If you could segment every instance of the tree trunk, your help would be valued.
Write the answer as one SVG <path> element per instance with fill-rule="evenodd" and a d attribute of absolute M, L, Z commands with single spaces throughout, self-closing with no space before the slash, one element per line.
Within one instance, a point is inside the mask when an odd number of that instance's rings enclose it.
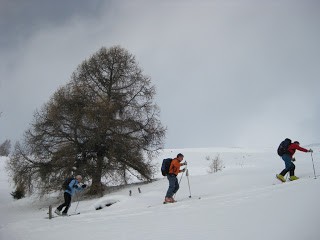
<path fill-rule="evenodd" d="M 104 190 L 103 186 L 101 182 L 102 174 L 103 156 L 98 156 L 97 159 L 96 169 L 93 174 L 92 179 L 92 185 L 91 185 L 89 193 L 92 195 L 100 195 L 102 198 L 103 194 L 103 190 Z"/>

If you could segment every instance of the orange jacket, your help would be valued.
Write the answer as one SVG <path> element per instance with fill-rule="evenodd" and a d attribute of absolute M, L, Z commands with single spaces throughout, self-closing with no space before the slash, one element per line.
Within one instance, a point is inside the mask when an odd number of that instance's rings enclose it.
<path fill-rule="evenodd" d="M 169 174 L 173 174 L 177 176 L 180 171 L 180 167 L 181 165 L 178 159 L 176 158 L 174 158 L 171 163 L 169 170 Z"/>

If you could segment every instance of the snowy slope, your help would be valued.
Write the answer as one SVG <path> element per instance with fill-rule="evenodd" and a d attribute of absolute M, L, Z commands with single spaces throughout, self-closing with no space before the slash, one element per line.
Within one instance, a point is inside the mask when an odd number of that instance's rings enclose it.
<path fill-rule="evenodd" d="M 80 201 L 78 209 L 82 214 L 69 217 L 58 217 L 50 220 L 46 218 L 48 205 L 53 204 L 55 208 L 60 202 L 62 198 L 52 196 L 45 199 L 26 198 L 14 202 L 8 193 L 12 191 L 8 185 L 7 178 L 3 169 L 5 158 L 0 158 L 0 188 L 1 192 L 0 201 L 0 240 L 87 239 L 126 239 L 135 240 L 148 239 L 152 240 L 169 239 L 219 239 L 232 240 L 265 239 L 316 240 L 320 239 L 319 218 L 320 178 L 314 179 L 313 167 L 310 154 L 297 152 L 296 173 L 301 179 L 294 182 L 281 183 L 275 179 L 275 174 L 280 172 L 284 165 L 282 161 L 276 154 L 274 149 L 260 149 L 256 150 L 233 148 L 209 148 L 205 149 L 177 149 L 165 150 L 157 160 L 160 166 L 161 159 L 167 157 L 173 157 L 181 151 L 188 163 L 191 199 L 186 176 L 182 177 L 180 189 L 176 197 L 177 203 L 163 205 L 162 202 L 169 183 L 160 173 L 156 176 L 160 179 L 150 184 L 134 185 L 98 199 Z M 219 153 L 225 168 L 218 173 L 208 174 L 210 161 L 206 160 L 206 156 L 214 157 Z M 320 162 L 319 145 L 311 146 L 315 151 L 313 155 L 316 173 L 320 173 Z M 98 210 L 94 210 L 111 202 L 117 202 L 111 206 Z M 68 213 L 74 212 L 77 205 L 74 201 Z M 133 193 L 130 198 L 129 189 Z M 141 193 L 137 192 L 140 187 Z"/>

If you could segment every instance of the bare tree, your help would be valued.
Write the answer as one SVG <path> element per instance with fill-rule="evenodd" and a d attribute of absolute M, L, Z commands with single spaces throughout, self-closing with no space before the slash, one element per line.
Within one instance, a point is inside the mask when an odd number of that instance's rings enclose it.
<path fill-rule="evenodd" d="M 151 78 L 144 75 L 137 63 L 134 56 L 119 46 L 108 48 L 102 48 L 88 59 L 82 63 L 72 75 L 71 80 L 66 86 L 60 88 L 43 108 L 36 113 L 31 128 L 26 132 L 23 145 L 24 149 L 20 146 L 16 148 L 11 164 L 14 165 L 18 162 L 28 163 L 28 167 L 21 169 L 20 174 L 31 167 L 31 172 L 27 173 L 29 180 L 27 186 L 35 186 L 35 182 L 43 189 L 54 189 L 58 180 L 70 174 L 74 166 L 78 167 L 77 172 L 92 179 L 91 192 L 95 194 L 103 192 L 102 178 L 107 178 L 115 174 L 123 177 L 125 183 L 128 171 L 142 179 L 148 180 L 152 178 L 154 168 L 150 163 L 152 156 L 162 147 L 165 131 L 159 119 L 159 110 L 154 101 L 155 89 L 151 84 Z"/>

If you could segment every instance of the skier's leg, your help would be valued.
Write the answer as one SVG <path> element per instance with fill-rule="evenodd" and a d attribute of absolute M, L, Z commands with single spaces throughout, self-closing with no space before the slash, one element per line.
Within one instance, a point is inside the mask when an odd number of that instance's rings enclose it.
<path fill-rule="evenodd" d="M 294 176 L 295 174 L 294 175 L 295 167 L 295 166 L 292 162 L 292 166 L 290 170 L 290 176 Z"/>
<path fill-rule="evenodd" d="M 66 194 L 64 191 L 64 203 L 63 203 L 57 207 L 57 210 L 60 211 L 64 208 L 62 207 L 65 207 L 67 202 L 66 199 Z"/>
<path fill-rule="evenodd" d="M 60 212 L 65 205 L 65 203 L 63 203 L 57 207 L 57 210 Z"/>
<path fill-rule="evenodd" d="M 69 193 L 65 192 L 64 194 L 65 204 L 64 202 L 65 208 L 63 212 L 65 214 L 67 214 L 69 208 L 71 203 L 71 195 Z"/>
<path fill-rule="evenodd" d="M 174 185 L 176 186 L 174 186 L 174 190 L 173 193 L 175 194 L 179 189 L 179 183 L 177 177 Z"/>
<path fill-rule="evenodd" d="M 166 197 L 171 198 L 172 198 L 172 197 L 174 194 L 175 187 L 175 183 L 177 179 L 175 175 L 173 175 L 169 174 L 168 176 L 167 174 L 167 178 L 169 182 L 169 186 L 166 194 Z"/>
<path fill-rule="evenodd" d="M 285 168 L 280 174 L 280 175 L 285 176 L 285 174 L 291 170 L 293 166 L 291 165 L 293 165 L 291 156 L 287 154 L 284 154 L 282 157 L 282 158 L 285 163 Z"/>

